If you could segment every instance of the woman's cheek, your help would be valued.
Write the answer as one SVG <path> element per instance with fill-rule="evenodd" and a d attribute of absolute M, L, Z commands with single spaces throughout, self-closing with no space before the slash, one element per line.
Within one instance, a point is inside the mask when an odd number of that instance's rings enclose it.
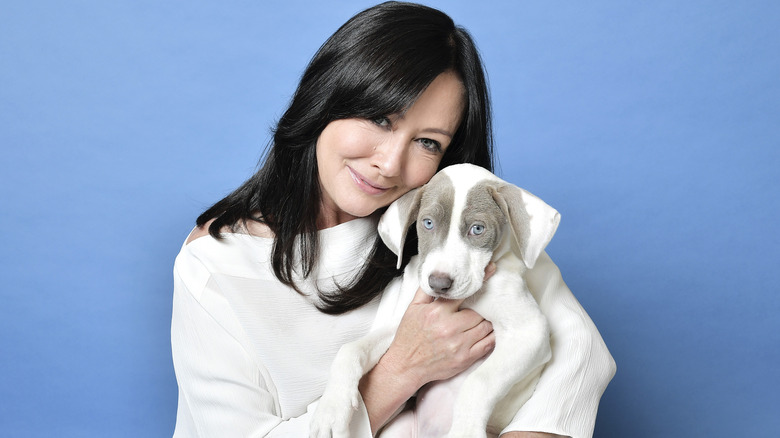
<path fill-rule="evenodd" d="M 410 180 L 410 184 L 412 188 L 418 188 L 425 184 L 433 177 L 437 170 L 441 159 L 431 159 L 429 158 L 422 162 L 420 166 L 412 172 L 413 177 Z"/>

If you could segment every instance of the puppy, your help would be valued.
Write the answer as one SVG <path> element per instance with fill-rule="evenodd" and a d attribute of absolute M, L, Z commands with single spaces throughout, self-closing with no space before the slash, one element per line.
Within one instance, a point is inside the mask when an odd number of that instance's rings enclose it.
<path fill-rule="evenodd" d="M 346 437 L 352 413 L 359 405 L 358 385 L 361 377 L 375 365 L 388 348 L 403 314 L 419 287 L 433 298 L 464 299 L 462 307 L 474 310 L 492 323 L 496 339 L 495 350 L 483 360 L 477 362 L 459 378 L 444 382 L 433 382 L 433 387 L 424 389 L 430 394 L 437 385 L 456 385 L 450 423 L 426 426 L 426 436 L 440 436 L 472 438 L 500 432 L 532 393 L 542 369 L 551 356 L 547 322 L 525 283 L 523 273 L 531 268 L 556 231 L 560 217 L 558 212 L 530 193 L 504 181 L 479 166 L 462 164 L 445 168 L 434 176 L 428 184 L 405 195 L 389 206 L 379 223 L 379 232 L 385 244 L 397 255 L 400 268 L 403 246 L 409 227 L 416 222 L 418 253 L 407 265 L 399 288 L 389 287 L 382 299 L 374 326 L 367 336 L 342 347 L 334 360 L 329 381 L 312 420 L 310 434 L 312 438 Z M 425 405 L 432 397 L 418 397 L 417 412 L 442 412 L 440 402 L 428 409 Z M 484 281 L 485 268 L 492 261 L 496 263 L 497 271 L 488 281 Z M 396 424 L 394 435 L 403 436 Z"/>

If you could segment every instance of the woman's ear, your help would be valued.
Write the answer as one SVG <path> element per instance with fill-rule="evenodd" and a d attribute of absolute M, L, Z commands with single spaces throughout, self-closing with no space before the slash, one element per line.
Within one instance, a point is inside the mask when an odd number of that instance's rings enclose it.
<path fill-rule="evenodd" d="M 416 221 L 424 186 L 410 191 L 402 196 L 390 205 L 380 219 L 378 226 L 378 231 L 381 238 L 385 244 L 392 252 L 398 256 L 397 268 L 401 267 L 403 255 L 402 254 L 404 244 L 409 227 Z"/>

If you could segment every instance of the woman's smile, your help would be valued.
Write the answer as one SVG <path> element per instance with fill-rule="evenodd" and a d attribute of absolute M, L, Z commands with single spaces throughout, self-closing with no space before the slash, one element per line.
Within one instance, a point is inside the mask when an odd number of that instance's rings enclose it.
<path fill-rule="evenodd" d="M 370 195 L 381 195 L 385 193 L 389 190 L 389 187 L 383 187 L 377 184 L 371 182 L 353 169 L 349 166 L 346 166 L 353 180 L 356 184 L 359 189 L 366 193 Z"/>

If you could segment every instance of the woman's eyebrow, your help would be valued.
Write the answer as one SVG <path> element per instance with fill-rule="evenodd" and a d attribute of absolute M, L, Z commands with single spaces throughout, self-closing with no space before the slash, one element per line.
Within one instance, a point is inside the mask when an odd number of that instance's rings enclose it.
<path fill-rule="evenodd" d="M 431 128 L 426 128 L 421 131 L 421 133 L 437 133 L 448 137 L 451 139 L 453 138 L 454 134 L 442 128 L 430 127 Z M 395 122 L 397 120 L 401 120 L 405 119 L 405 113 L 401 113 L 393 116 L 389 116 L 391 122 Z"/>
<path fill-rule="evenodd" d="M 453 137 L 453 134 L 448 131 L 444 129 L 436 128 L 427 128 L 422 131 L 424 133 L 429 132 L 441 134 L 451 138 Z"/>

